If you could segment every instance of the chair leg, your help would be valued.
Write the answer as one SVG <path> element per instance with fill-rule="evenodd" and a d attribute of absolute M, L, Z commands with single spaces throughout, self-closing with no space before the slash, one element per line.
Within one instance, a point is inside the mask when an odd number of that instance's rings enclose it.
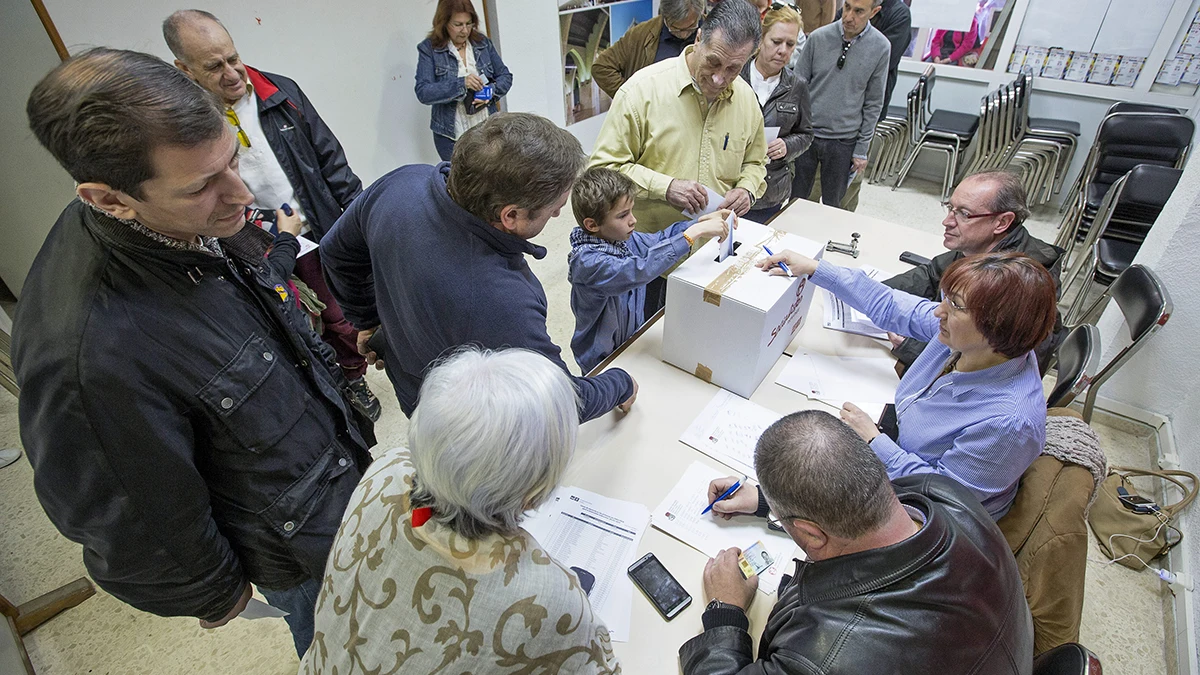
<path fill-rule="evenodd" d="M 911 149 L 892 187 L 893 192 L 899 188 L 902 184 L 912 166 L 920 152 L 924 147 L 923 143 L 919 143 Z"/>
<path fill-rule="evenodd" d="M 1083 322 L 1083 317 L 1079 315 L 1086 306 L 1085 299 L 1094 281 L 1095 267 L 1094 263 L 1088 273 L 1084 278 L 1078 293 L 1063 320 L 1065 325 L 1074 326 Z"/>

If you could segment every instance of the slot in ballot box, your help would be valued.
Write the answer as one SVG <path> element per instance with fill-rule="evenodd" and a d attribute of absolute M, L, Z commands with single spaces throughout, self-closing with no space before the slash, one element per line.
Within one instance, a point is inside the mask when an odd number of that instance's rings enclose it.
<path fill-rule="evenodd" d="M 764 246 L 777 253 L 787 248 L 819 260 L 825 248 L 820 243 L 746 220 L 740 220 L 736 232 L 737 247 L 734 254 L 717 263 L 719 243 L 713 238 L 668 276 L 662 360 L 746 398 L 750 397 L 804 323 L 816 288 L 808 279 L 769 275 L 754 265 L 766 257 Z"/>

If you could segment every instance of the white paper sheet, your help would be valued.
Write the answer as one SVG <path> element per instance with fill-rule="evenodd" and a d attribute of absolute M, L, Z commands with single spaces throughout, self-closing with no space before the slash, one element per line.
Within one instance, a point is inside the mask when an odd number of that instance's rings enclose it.
<path fill-rule="evenodd" d="M 246 607 L 237 617 L 249 620 L 254 620 L 266 618 L 282 618 L 288 616 L 290 613 L 277 608 L 255 598 L 251 598 Z"/>
<path fill-rule="evenodd" d="M 912 0 L 910 9 L 911 13 L 911 25 L 915 28 L 922 28 L 941 29 L 962 32 L 969 30 L 978 4 L 976 0 Z"/>
<path fill-rule="evenodd" d="M 895 391 L 898 381 L 894 368 L 895 360 L 888 358 L 831 356 L 799 350 L 785 366 L 775 381 L 780 385 L 839 408 L 848 401 L 863 409 L 873 419 L 878 420 L 886 404 L 893 403 Z"/>
<path fill-rule="evenodd" d="M 1126 87 L 1133 87 L 1145 63 L 1145 59 L 1140 57 L 1130 57 L 1120 59 L 1116 69 L 1116 73 L 1111 83 L 1113 86 Z"/>
<path fill-rule="evenodd" d="M 589 599 L 597 614 L 603 619 L 613 641 L 625 642 L 629 640 L 633 587 L 627 573 L 628 566 L 636 560 L 639 543 L 649 520 L 649 512 L 643 504 L 612 499 L 578 488 L 558 487 L 542 507 L 528 515 L 522 525 L 556 561 L 574 570 L 587 590 L 589 575 L 591 580 Z"/>
<path fill-rule="evenodd" d="M 824 311 L 823 326 L 828 329 L 880 339 L 886 339 L 886 332 L 874 325 L 868 317 L 845 303 L 830 291 L 822 288 Z M 864 265 L 859 268 L 866 273 L 869 278 L 878 280 L 884 277 L 885 273 L 879 269 L 868 265 Z"/>
<path fill-rule="evenodd" d="M 717 210 L 718 206 L 723 202 L 724 197 L 709 187 L 705 186 L 708 201 L 704 210 L 699 213 L 684 211 L 683 215 L 690 219 L 694 219 Z"/>
<path fill-rule="evenodd" d="M 301 236 L 297 238 L 300 245 L 300 249 L 297 255 L 297 258 L 301 257 L 318 249 L 319 248 L 319 244 L 310 240 L 306 237 Z"/>
<path fill-rule="evenodd" d="M 1185 84 L 1194 85 L 1200 84 L 1200 58 L 1196 58 L 1192 58 L 1181 79 L 1181 83 Z"/>
<path fill-rule="evenodd" d="M 1184 57 L 1178 57 L 1173 59 L 1169 59 L 1164 62 L 1156 78 L 1155 82 L 1169 86 L 1175 86 L 1179 85 L 1191 59 Z"/>
<path fill-rule="evenodd" d="M 1063 79 L 1070 53 L 1060 49 L 1051 49 L 1048 54 L 1046 61 L 1039 76 L 1050 79 Z"/>
<path fill-rule="evenodd" d="M 777 126 L 768 126 L 764 128 L 764 133 L 767 146 L 768 145 L 779 137 L 781 127 Z"/>
<path fill-rule="evenodd" d="M 759 591 L 769 595 L 776 592 L 783 575 L 789 572 L 792 558 L 804 558 L 804 554 L 786 534 L 768 529 L 766 522 L 753 516 L 739 516 L 727 521 L 711 513 L 700 515 L 708 503 L 708 486 L 711 481 L 730 474 L 696 461 L 687 470 L 661 504 L 653 511 L 651 519 L 654 527 L 711 557 L 715 557 L 722 549 L 734 547 L 744 549 L 761 540 L 775 563 L 760 575 Z"/>
<path fill-rule="evenodd" d="M 1021 45 L 1017 45 L 1012 53 L 1007 70 L 1007 72 L 1012 73 L 1019 72 L 1023 65 L 1026 57 L 1028 46 Z"/>
<path fill-rule="evenodd" d="M 754 452 L 758 439 L 766 428 L 779 419 L 782 415 L 727 391 L 722 388 L 714 397 L 678 440 L 704 453 L 740 473 L 745 474 L 757 480 L 754 464 Z"/>
<path fill-rule="evenodd" d="M 1091 83 L 1107 85 L 1111 83 L 1112 79 L 1119 57 L 1120 56 L 1109 54 L 1098 54 L 1093 65 L 1091 73 L 1087 81 Z"/>
<path fill-rule="evenodd" d="M 731 255 L 733 255 L 735 250 L 736 236 L 735 224 L 737 216 L 731 212 L 725 221 L 725 223 L 729 234 L 724 241 L 720 243 L 717 262 L 722 262 Z"/>
<path fill-rule="evenodd" d="M 1094 54 L 1090 52 L 1072 52 L 1070 63 L 1064 75 L 1063 79 L 1068 81 L 1081 82 L 1085 82 L 1090 72 L 1092 64 L 1094 60 Z"/>

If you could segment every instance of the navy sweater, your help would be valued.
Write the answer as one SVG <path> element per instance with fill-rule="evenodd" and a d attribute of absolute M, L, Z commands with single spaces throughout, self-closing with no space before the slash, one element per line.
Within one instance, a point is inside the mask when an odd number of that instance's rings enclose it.
<path fill-rule="evenodd" d="M 488 225 L 456 204 L 447 193 L 448 162 L 437 166 L 413 165 L 398 168 L 376 181 L 352 203 L 321 242 L 322 262 L 329 285 L 348 320 L 359 329 L 381 325 L 386 341 L 388 374 L 405 415 L 412 415 L 426 369 L 438 358 L 460 345 L 473 344 L 486 348 L 518 347 L 540 352 L 566 371 L 560 350 L 547 334 L 547 300 L 544 290 L 524 259 L 525 253 L 541 260 L 547 249 Z M 591 378 L 572 377 L 578 392 L 581 422 L 607 413 L 633 394 L 631 377 L 621 369 L 613 369 Z"/>

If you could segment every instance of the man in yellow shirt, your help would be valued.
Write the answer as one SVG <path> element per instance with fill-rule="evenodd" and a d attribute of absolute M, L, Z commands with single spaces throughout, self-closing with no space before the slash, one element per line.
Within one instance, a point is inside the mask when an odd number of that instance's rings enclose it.
<path fill-rule="evenodd" d="M 681 56 L 648 66 L 634 74 L 618 91 L 598 137 L 589 165 L 614 169 L 632 179 L 639 189 L 634 213 L 639 231 L 656 232 L 681 219 L 681 211 L 702 212 L 708 205 L 708 188 L 724 196 L 717 208 L 730 208 L 742 216 L 765 190 L 766 145 L 761 110 L 751 87 L 739 77 L 742 68 L 757 48 L 761 38 L 761 26 L 757 10 L 747 2 L 722 2 L 709 13 L 694 45 L 687 47 Z M 665 302 L 665 279 L 659 278 L 647 287 L 645 316 L 651 317 Z"/>

